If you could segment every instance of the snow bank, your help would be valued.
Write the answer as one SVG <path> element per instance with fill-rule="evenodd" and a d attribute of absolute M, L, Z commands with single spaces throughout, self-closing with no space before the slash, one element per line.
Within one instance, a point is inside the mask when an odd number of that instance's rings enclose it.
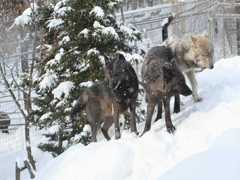
<path fill-rule="evenodd" d="M 221 180 L 228 180 L 226 179 L 236 180 L 240 178 L 240 173 L 239 169 L 240 165 L 240 154 L 239 156 L 240 148 L 239 140 L 240 138 L 240 129 L 236 129 L 234 130 L 230 130 L 223 134 L 221 137 L 217 138 L 215 146 L 211 147 L 208 151 L 198 154 L 180 163 L 173 169 L 168 172 L 164 175 L 159 177 L 157 180 L 174 180 L 178 179 L 191 180 L 214 180 L 212 179 Z"/>
<path fill-rule="evenodd" d="M 221 136 L 224 132 L 234 128 L 240 128 L 239 113 L 240 115 L 240 89 L 240 57 L 235 57 L 217 62 L 213 70 L 207 70 L 197 75 L 200 89 L 200 94 L 203 98 L 203 102 L 195 103 L 194 104 L 191 97 L 183 98 L 183 105 L 181 113 L 172 115 L 173 122 L 177 129 L 175 134 L 171 135 L 166 132 L 165 126 L 163 120 L 153 124 L 151 131 L 140 138 L 128 133 L 127 131 L 122 131 L 122 138 L 119 140 L 112 140 L 108 142 L 104 140 L 97 143 L 93 143 L 87 147 L 80 145 L 74 146 L 58 157 L 50 162 L 38 171 L 37 180 L 97 180 L 101 179 L 108 180 L 154 180 L 158 179 L 162 180 L 183 179 L 178 176 L 171 176 L 165 173 L 173 168 L 174 173 L 180 171 L 193 172 L 193 180 L 199 180 L 195 177 L 202 174 L 202 179 L 206 180 L 211 177 L 211 180 L 221 178 L 214 174 L 218 171 L 223 178 L 229 175 L 227 179 L 239 179 L 240 175 L 235 170 L 240 167 L 239 146 L 236 141 L 239 140 L 239 133 L 233 133 L 233 135 L 225 135 L 215 140 L 217 137 Z M 211 168 L 214 176 L 207 176 L 210 172 L 207 167 Z M 188 159 L 196 154 L 190 162 L 182 162 Z M 137 128 L 142 132 L 143 124 Z M 182 165 L 183 169 L 178 170 Z M 197 154 L 209 150 L 205 153 Z M 196 172 L 199 168 L 203 169 Z M 206 163 L 210 163 L 209 167 Z"/>
<path fill-rule="evenodd" d="M 46 173 L 42 173 L 40 178 L 41 180 L 46 179 L 57 180 L 66 179 L 70 179 L 74 180 L 81 179 L 90 180 L 88 179 L 120 180 L 124 179 L 131 174 L 131 164 L 133 156 L 133 152 L 127 147 L 118 148 L 119 142 L 113 142 L 111 143 L 103 142 L 99 144 L 92 144 L 84 148 L 83 145 L 77 145 L 69 149 L 64 156 L 61 156 L 44 168 L 48 169 L 52 169 L 54 171 L 49 171 Z M 77 153 L 80 156 L 76 156 Z M 66 166 L 64 165 L 69 164 Z"/>

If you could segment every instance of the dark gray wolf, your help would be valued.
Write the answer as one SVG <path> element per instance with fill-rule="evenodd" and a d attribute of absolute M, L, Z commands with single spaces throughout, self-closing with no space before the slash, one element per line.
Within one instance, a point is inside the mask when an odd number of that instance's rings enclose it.
<path fill-rule="evenodd" d="M 9 133 L 8 128 L 10 124 L 10 118 L 7 113 L 4 112 L 0 112 L 0 130 L 1 128 L 3 133 L 8 133 L 8 131 Z"/>
<path fill-rule="evenodd" d="M 127 61 L 126 60 L 123 54 L 119 53 L 117 58 L 113 58 L 110 62 L 106 57 L 106 61 L 105 76 L 106 78 L 109 83 L 109 85 L 112 90 L 113 95 L 116 101 L 123 107 L 130 110 L 130 125 L 131 131 L 136 133 L 137 135 L 136 122 L 136 108 L 137 98 L 139 90 L 139 84 L 138 80 L 137 75 L 131 64 Z"/>
<path fill-rule="evenodd" d="M 92 87 L 84 89 L 81 94 L 76 104 L 73 108 L 71 114 L 71 118 L 73 121 L 77 113 L 84 109 L 86 110 L 88 121 L 91 127 L 92 131 L 92 141 L 96 141 L 97 131 L 102 123 L 104 124 L 101 129 L 104 136 L 107 140 L 111 140 L 108 134 L 108 130 L 114 122 L 115 132 L 115 137 L 116 139 L 120 138 L 119 114 L 126 112 L 129 108 L 131 115 L 130 123 L 131 131 L 137 134 L 136 121 L 136 115 L 135 111 L 136 107 L 136 103 L 138 92 L 138 81 L 137 76 L 135 72 L 130 63 L 126 61 L 123 55 L 119 55 L 118 59 L 112 60 L 107 59 L 105 73 L 106 77 L 106 81 L 95 83 Z"/>
<path fill-rule="evenodd" d="M 157 105 L 162 108 L 162 103 L 165 110 L 165 119 L 167 131 L 172 134 L 175 130 L 175 128 L 172 123 L 170 113 L 170 97 L 181 94 L 185 96 L 192 94 L 192 92 L 186 84 L 185 79 L 175 60 L 170 48 L 163 46 L 157 46 L 150 49 L 144 59 L 144 62 L 142 68 L 142 77 L 143 81 L 142 83 L 146 91 L 147 113 L 146 123 L 144 129 L 143 134 L 151 128 L 151 121 L 155 106 Z"/>

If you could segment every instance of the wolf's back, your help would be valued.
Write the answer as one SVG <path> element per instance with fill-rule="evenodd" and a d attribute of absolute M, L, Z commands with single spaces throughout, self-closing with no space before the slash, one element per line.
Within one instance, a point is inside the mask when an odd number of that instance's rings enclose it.
<path fill-rule="evenodd" d="M 145 58 L 142 69 L 142 75 L 143 80 L 147 83 L 155 80 L 158 78 L 164 77 L 163 76 L 163 66 L 164 66 L 172 61 L 173 57 L 173 54 L 170 48 L 163 46 L 157 46 L 152 48 L 148 51 L 148 52 Z"/>
<path fill-rule="evenodd" d="M 107 82 L 101 81 L 102 82 L 97 82 L 92 85 L 92 86 L 85 89 L 81 92 L 79 97 L 77 100 L 77 101 L 73 107 L 71 112 L 70 115 L 70 116 L 73 120 L 75 116 L 83 110 L 86 106 L 86 105 L 90 99 L 98 99 L 98 97 L 105 97 L 107 98 L 112 97 L 112 93 L 107 84 Z"/>

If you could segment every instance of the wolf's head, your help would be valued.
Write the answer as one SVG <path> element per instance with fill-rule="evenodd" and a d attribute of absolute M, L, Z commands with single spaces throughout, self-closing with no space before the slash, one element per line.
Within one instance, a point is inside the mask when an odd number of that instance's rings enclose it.
<path fill-rule="evenodd" d="M 164 66 L 163 69 L 164 80 L 167 85 L 168 92 L 172 95 L 179 94 L 183 94 L 181 95 L 187 96 L 192 94 L 192 92 L 188 86 L 187 85 L 184 76 L 176 64 L 177 63 L 173 63 L 172 66 Z"/>
<path fill-rule="evenodd" d="M 213 60 L 213 49 L 212 44 L 209 40 L 207 36 L 203 36 L 198 35 L 200 36 L 191 36 L 191 42 L 192 42 L 190 46 L 188 46 L 189 48 L 187 53 L 188 55 L 188 57 L 192 58 L 192 60 L 196 66 L 204 69 L 206 68 L 213 69 L 214 65 Z"/>
<path fill-rule="evenodd" d="M 138 81 L 137 76 L 132 66 L 125 58 L 122 54 L 118 54 L 116 58 L 111 60 L 106 66 L 108 77 L 109 86 L 117 98 L 122 100 L 126 99 L 130 99 L 137 96 L 138 88 Z"/>
<path fill-rule="evenodd" d="M 118 57 L 111 60 L 106 63 L 106 76 L 109 82 L 110 87 L 113 89 L 117 89 L 121 82 L 122 83 L 126 78 L 126 64 L 127 62 L 122 54 L 119 54 Z"/>

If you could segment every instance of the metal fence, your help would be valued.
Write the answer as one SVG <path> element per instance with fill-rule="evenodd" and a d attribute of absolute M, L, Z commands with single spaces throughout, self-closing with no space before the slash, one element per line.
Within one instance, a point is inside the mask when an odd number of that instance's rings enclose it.
<path fill-rule="evenodd" d="M 5 86 L 5 85 L 1 76 L 0 79 L 0 114 L 5 114 L 9 117 L 10 121 L 10 124 L 6 126 L 0 128 L 0 153 L 4 152 L 15 151 L 20 150 L 24 148 L 24 120 L 22 116 L 12 98 Z M 9 82 L 12 83 L 15 81 L 18 81 L 18 78 L 20 74 L 20 67 L 21 65 L 20 60 L 20 56 L 15 55 L 13 56 L 10 55 L 4 59 L 5 62 L 3 63 L 5 74 Z M 14 92 L 14 93 L 17 98 L 18 102 L 23 103 L 22 93 L 21 93 L 20 89 L 16 88 L 15 87 Z M 9 119 L 0 118 L 0 124 L 6 124 L 5 122 Z"/>
<path fill-rule="evenodd" d="M 169 27 L 170 35 L 178 37 L 181 37 L 185 34 L 199 34 L 203 33 L 208 34 L 210 38 L 214 45 L 215 58 L 216 60 L 221 58 L 228 57 L 234 55 L 238 55 L 240 52 L 240 34 L 239 30 L 240 26 L 240 3 L 235 1 L 205 0 L 201 0 L 197 1 L 190 1 L 171 4 L 158 5 L 146 8 L 138 9 L 124 12 L 125 22 L 133 25 L 139 29 L 144 33 L 144 39 L 143 44 L 145 48 L 156 45 L 160 44 L 162 41 L 161 33 L 162 29 L 162 21 L 171 14 L 175 15 L 175 19 Z"/>

